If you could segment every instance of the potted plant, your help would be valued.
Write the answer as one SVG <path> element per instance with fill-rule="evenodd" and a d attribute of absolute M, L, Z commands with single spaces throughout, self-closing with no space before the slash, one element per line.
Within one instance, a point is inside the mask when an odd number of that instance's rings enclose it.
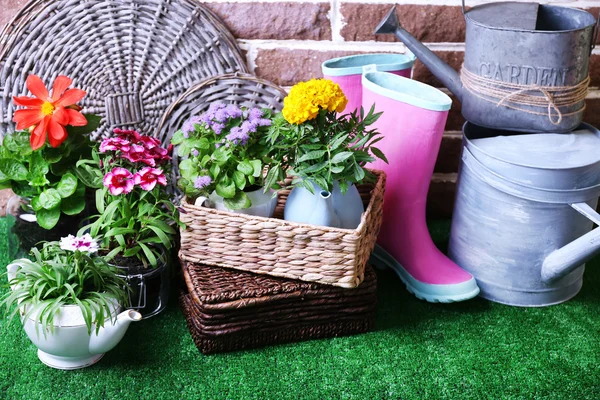
<path fill-rule="evenodd" d="M 365 117 L 363 110 L 340 116 L 348 101 L 338 85 L 327 79 L 314 79 L 294 86 L 284 101 L 284 108 L 274 119 L 268 133 L 268 144 L 271 150 L 269 156 L 275 160 L 286 160 L 271 167 L 266 180 L 267 186 L 283 180 L 288 173 L 294 177 L 291 183 L 293 188 L 285 204 L 284 219 L 292 221 L 354 230 L 359 225 L 364 208 L 355 184 L 373 180 L 374 176 L 364 165 L 374 161 L 376 157 L 387 162 L 384 153 L 373 145 L 383 138 L 378 132 L 368 128 L 380 117 L 381 113 L 374 113 L 374 106 Z"/>
<path fill-rule="evenodd" d="M 10 188 L 17 195 L 11 199 L 7 206 L 8 214 L 14 216 L 12 231 L 20 242 L 18 247 L 26 252 L 36 243 L 46 240 L 56 240 L 69 233 L 79 224 L 80 216 L 86 209 L 86 188 L 76 175 L 75 164 L 82 157 L 89 156 L 91 150 L 89 134 L 97 128 L 99 121 L 98 116 L 81 114 L 76 103 L 85 96 L 85 92 L 78 89 L 68 89 L 72 82 L 68 77 L 58 76 L 54 82 L 51 96 L 39 77 L 31 74 L 26 81 L 27 87 L 35 97 L 14 97 L 15 104 L 26 108 L 17 110 L 14 114 L 14 120 L 17 124 L 16 131 L 5 135 L 0 146 L 0 188 Z"/>
<path fill-rule="evenodd" d="M 9 283 L 12 289 L 4 295 L 0 304 L 12 318 L 19 313 L 28 338 L 38 347 L 38 358 L 47 365 L 59 369 L 73 369 L 82 368 L 95 363 L 121 340 L 130 322 L 141 319 L 141 315 L 134 311 L 118 314 L 120 306 L 126 301 L 125 282 L 116 275 L 117 270 L 96 254 L 98 246 L 88 233 L 81 237 L 68 236 L 57 242 L 46 242 L 41 249 L 31 248 L 31 260 L 26 258 L 15 260 L 7 267 Z"/>
<path fill-rule="evenodd" d="M 203 115 L 191 117 L 179 131 L 174 134 L 171 144 L 179 146 L 177 152 L 182 161 L 178 164 L 181 177 L 178 182 L 179 187 L 187 197 L 186 201 L 201 205 L 207 205 L 218 209 L 258 216 L 269 217 L 273 215 L 277 201 L 276 189 L 280 188 L 276 181 L 265 185 L 266 173 L 275 161 L 267 157 L 270 151 L 266 135 L 271 122 L 271 111 L 266 109 L 240 107 L 232 104 L 213 103 Z"/>
<path fill-rule="evenodd" d="M 100 238 L 101 251 L 105 252 L 107 260 L 122 269 L 122 273 L 127 279 L 132 290 L 130 306 L 139 310 L 146 319 L 157 314 L 165 308 L 169 291 L 169 263 L 172 249 L 176 241 L 178 224 L 177 211 L 166 192 L 170 149 L 162 148 L 159 140 L 131 130 L 114 129 L 115 136 L 105 139 L 93 148 L 91 159 L 78 161 L 77 168 L 89 186 L 96 189 L 96 206 L 99 214 L 92 217 L 90 223 L 81 229 L 80 233 L 89 232 L 92 236 Z"/>

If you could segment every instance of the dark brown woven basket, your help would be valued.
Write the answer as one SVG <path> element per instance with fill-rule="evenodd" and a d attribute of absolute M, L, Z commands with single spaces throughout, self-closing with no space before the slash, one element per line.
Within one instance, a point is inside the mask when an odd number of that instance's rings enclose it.
<path fill-rule="evenodd" d="M 146 134 L 158 136 L 156 129 L 167 108 L 188 88 L 209 77 L 222 74 L 247 71 L 245 60 L 234 39 L 224 25 L 205 5 L 192 0 L 32 0 L 3 29 L 0 38 L 0 136 L 14 128 L 12 117 L 15 110 L 11 97 L 28 94 L 24 83 L 29 73 L 37 74 L 49 85 L 59 73 L 71 77 L 75 86 L 88 92 L 81 104 L 86 112 L 101 115 L 102 121 L 95 138 L 109 136 L 115 127 L 135 129 Z"/>
<path fill-rule="evenodd" d="M 226 351 L 238 350 L 288 342 L 360 333 L 373 329 L 376 302 L 376 277 L 371 267 L 367 267 L 365 283 L 358 288 L 350 290 L 317 284 L 278 278 L 198 264 L 184 262 L 182 266 L 185 288 L 180 300 L 190 331 L 199 350 L 205 354 Z"/>
<path fill-rule="evenodd" d="M 357 186 L 365 207 L 359 226 L 354 230 L 304 224 L 283 220 L 283 212 L 290 190 L 280 190 L 274 218 L 265 218 L 202 207 L 191 204 L 184 198 L 181 204 L 182 212 L 180 217 L 187 227 L 181 230 L 181 245 L 179 255 L 182 260 L 270 275 L 349 288 L 354 288 L 363 281 L 365 268 L 375 245 L 382 221 L 386 173 L 373 170 L 377 182 Z"/>

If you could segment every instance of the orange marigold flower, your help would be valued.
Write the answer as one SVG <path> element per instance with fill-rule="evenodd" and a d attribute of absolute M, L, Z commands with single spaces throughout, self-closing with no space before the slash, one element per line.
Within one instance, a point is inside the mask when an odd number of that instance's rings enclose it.
<path fill-rule="evenodd" d="M 15 104 L 26 107 L 26 109 L 17 110 L 14 114 L 13 121 L 17 123 L 17 130 L 32 129 L 30 143 L 33 150 L 37 150 L 43 146 L 47 136 L 51 147 L 59 147 L 67 138 L 65 126 L 69 125 L 76 126 L 87 126 L 87 119 L 79 112 L 80 108 L 75 104 L 86 95 L 85 91 L 78 89 L 68 89 L 72 82 L 70 78 L 63 76 L 58 76 L 54 82 L 51 97 L 42 80 L 37 75 L 29 75 L 26 81 L 26 86 L 35 97 L 13 97 Z"/>

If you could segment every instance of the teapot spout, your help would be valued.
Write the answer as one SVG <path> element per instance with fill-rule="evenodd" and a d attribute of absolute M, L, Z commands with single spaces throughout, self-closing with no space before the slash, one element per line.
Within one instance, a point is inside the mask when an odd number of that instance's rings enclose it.
<path fill-rule="evenodd" d="M 458 72 L 453 69 L 441 59 L 404 29 L 399 22 L 396 13 L 395 5 L 375 29 L 375 34 L 395 34 L 397 38 L 405 44 L 430 71 L 462 102 L 464 90 Z"/>
<path fill-rule="evenodd" d="M 99 331 L 97 335 L 92 332 L 89 348 L 90 353 L 95 354 L 101 354 L 113 349 L 118 344 L 125 334 L 131 322 L 141 321 L 142 316 L 139 312 L 132 310 L 127 310 L 117 316 L 115 324 L 103 327 Z"/>

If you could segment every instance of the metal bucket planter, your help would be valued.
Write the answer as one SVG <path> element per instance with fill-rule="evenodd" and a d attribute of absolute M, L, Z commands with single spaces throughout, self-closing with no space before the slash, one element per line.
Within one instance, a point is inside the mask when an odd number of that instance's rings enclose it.
<path fill-rule="evenodd" d="M 161 264 L 156 268 L 149 269 L 139 265 L 128 267 L 117 266 L 123 271 L 121 277 L 125 279 L 131 290 L 129 294 L 129 305 L 125 308 L 135 310 L 141 314 L 144 320 L 156 315 L 163 311 L 166 307 L 168 302 L 170 291 L 170 270 L 167 262 Z"/>
<path fill-rule="evenodd" d="M 393 8 L 376 29 L 376 33 L 393 33 L 435 74 L 461 102 L 463 115 L 468 121 L 490 128 L 528 132 L 570 132 L 580 124 L 585 106 L 584 100 L 589 83 L 589 58 L 596 41 L 599 22 L 589 12 L 571 8 L 530 3 L 502 2 L 479 5 L 466 12 L 463 0 L 463 10 L 466 22 L 465 59 L 460 75 L 400 26 Z"/>
<path fill-rule="evenodd" d="M 600 131 L 584 123 L 572 134 L 515 135 L 509 132 L 491 130 L 468 123 L 464 127 L 464 145 L 449 246 L 449 258 L 474 275 L 481 290 L 480 296 L 496 302 L 519 306 L 545 306 L 563 302 L 575 296 L 581 288 L 584 263 L 600 252 L 600 227 L 592 231 L 593 223 L 600 223 L 600 215 L 595 211 L 600 193 Z"/>

